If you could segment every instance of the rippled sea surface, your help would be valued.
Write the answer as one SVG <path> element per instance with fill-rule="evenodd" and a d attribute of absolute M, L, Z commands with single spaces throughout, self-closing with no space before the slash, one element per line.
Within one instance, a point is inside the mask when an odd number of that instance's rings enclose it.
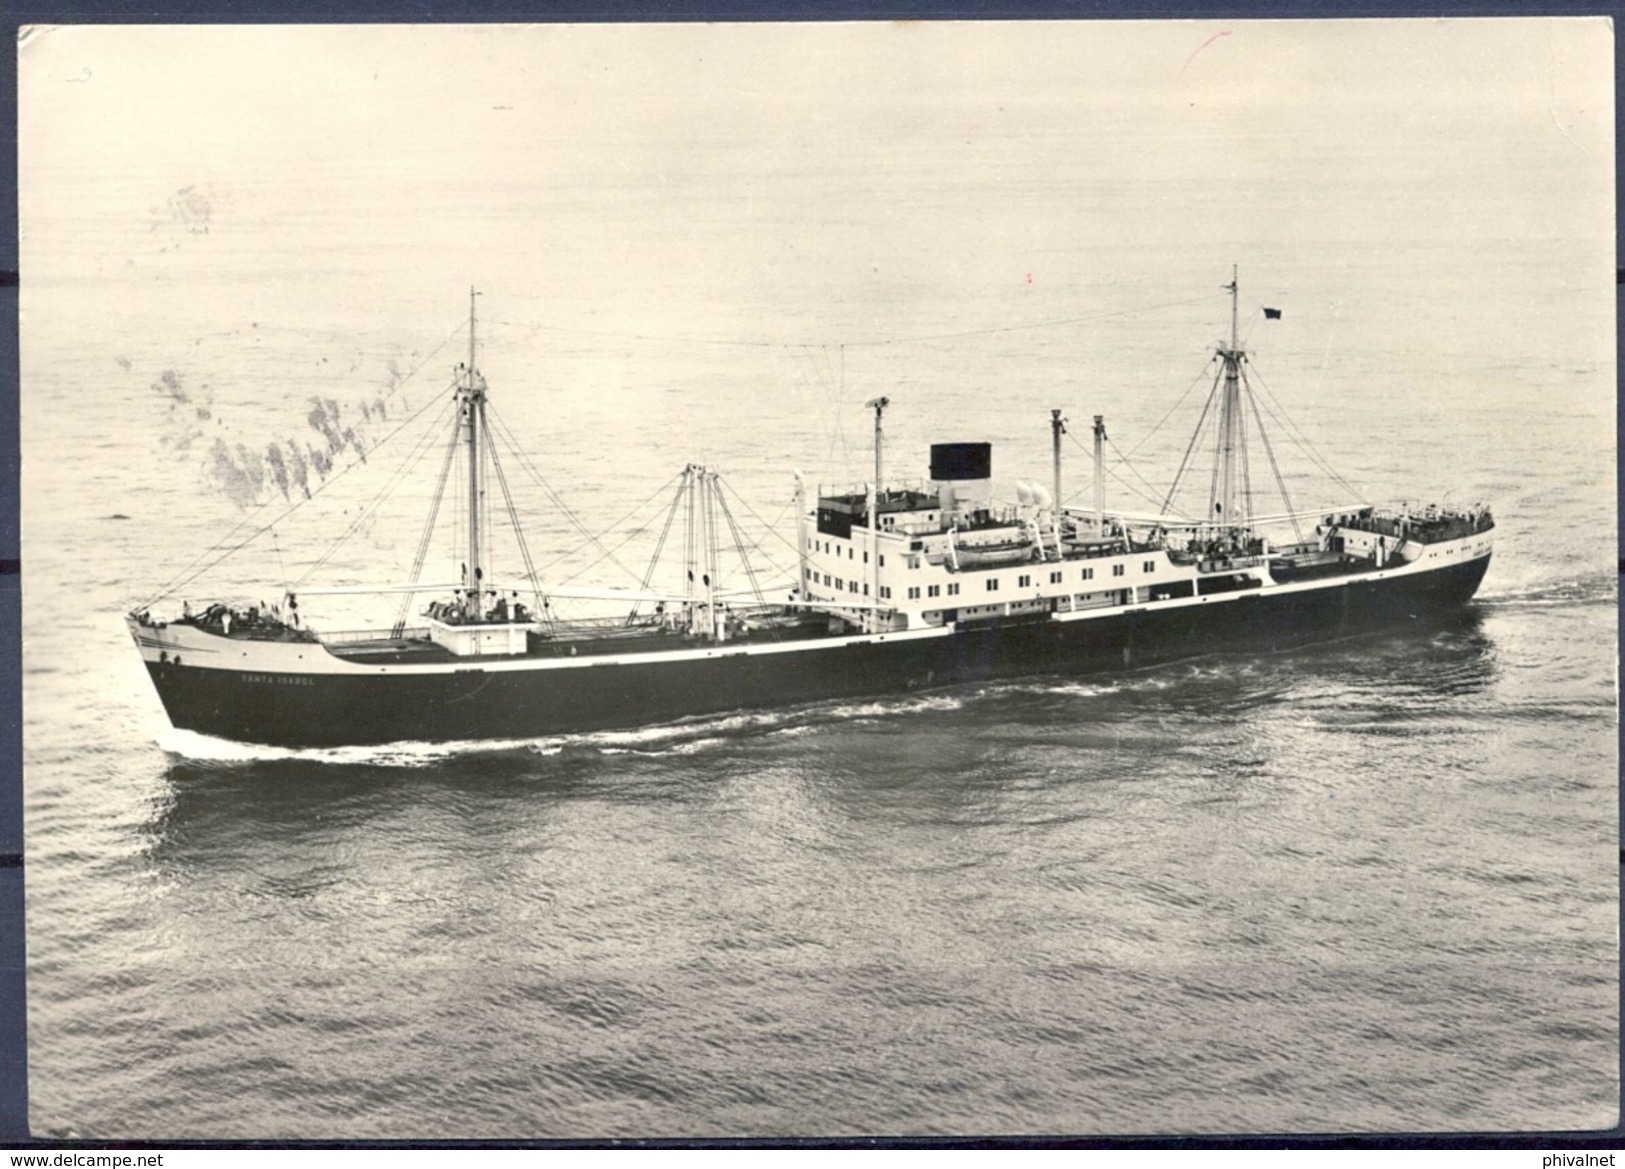
<path fill-rule="evenodd" d="M 90 1137 L 511 1137 L 1570 1129 L 1613 1125 L 1619 1097 L 1611 136 L 1580 118 L 1596 35 L 1556 26 L 1581 74 L 1506 78 L 1484 102 L 1483 63 L 1523 42 L 1487 23 L 1468 54 L 1445 25 L 1361 43 L 1258 25 L 1186 61 L 1206 30 L 985 31 L 973 52 L 950 30 L 810 30 L 768 43 L 719 29 L 413 35 L 389 30 L 238 34 L 65 30 L 23 52 L 23 350 L 26 813 L 31 1117 L 38 1133 Z M 1048 478 L 1048 408 L 1108 416 L 1115 506 L 1140 508 L 1138 473 L 1165 489 L 1199 411 L 1236 261 L 1252 367 L 1319 452 L 1372 499 L 1489 500 L 1499 520 L 1496 557 L 1479 599 L 1454 621 L 1282 655 L 1217 657 L 1086 681 L 1046 678 L 539 740 L 289 752 L 237 746 L 168 729 L 121 620 L 241 521 L 252 489 L 274 519 L 287 503 L 256 451 L 325 443 L 320 418 L 342 417 L 372 456 L 261 537 L 178 594 L 272 597 L 297 580 L 392 580 L 409 570 L 438 447 L 382 508 L 365 510 L 417 433 L 371 448 L 448 385 L 470 282 L 481 286 L 481 361 L 500 412 L 553 490 L 597 533 L 633 512 L 630 565 L 648 553 L 671 474 L 692 458 L 721 467 L 753 515 L 791 538 L 789 470 L 860 480 L 868 460 L 866 398 L 889 394 L 888 465 L 919 476 L 929 441 L 991 439 L 997 476 Z M 627 583 L 604 562 L 517 464 L 509 470 L 538 561 L 557 577 Z M 1475 75 L 1419 91 L 1354 87 L 1369 52 Z M 1344 503 L 1293 442 L 1276 443 L 1295 496 Z M 1256 80 L 1308 69 L 1327 83 L 1299 102 L 1223 80 L 1242 67 Z M 484 63 L 476 93 L 434 63 L 466 52 Z M 368 619 L 338 603 L 311 618 L 331 629 Z M 1085 487 L 1085 453 L 1067 447 L 1069 484 Z M 275 84 L 290 61 L 308 86 Z"/>

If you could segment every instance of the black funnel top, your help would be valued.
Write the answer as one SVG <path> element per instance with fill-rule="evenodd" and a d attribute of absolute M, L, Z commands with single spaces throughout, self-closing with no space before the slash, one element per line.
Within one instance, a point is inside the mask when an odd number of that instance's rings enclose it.
<path fill-rule="evenodd" d="M 930 451 L 930 479 L 937 481 L 967 481 L 986 480 L 991 478 L 991 442 L 974 443 L 941 443 L 932 445 Z"/>

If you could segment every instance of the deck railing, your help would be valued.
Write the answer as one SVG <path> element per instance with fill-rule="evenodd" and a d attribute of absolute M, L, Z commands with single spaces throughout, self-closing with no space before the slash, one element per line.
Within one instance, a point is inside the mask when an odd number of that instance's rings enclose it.
<path fill-rule="evenodd" d="M 345 644 L 370 641 L 406 640 L 429 640 L 431 631 L 427 627 L 405 628 L 399 632 L 392 629 L 353 630 L 319 633 L 318 638 L 321 642 L 331 644 Z"/>

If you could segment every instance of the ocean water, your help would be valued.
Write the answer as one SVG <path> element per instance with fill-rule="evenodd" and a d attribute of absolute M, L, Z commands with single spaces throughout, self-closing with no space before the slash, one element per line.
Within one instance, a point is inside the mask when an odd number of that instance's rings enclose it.
<path fill-rule="evenodd" d="M 1610 75 L 1610 39 L 1582 21 L 1434 26 L 1251 26 L 1192 56 L 1212 31 L 1194 26 L 813 29 L 767 38 L 746 30 L 58 30 L 22 51 L 24 707 L 31 1121 L 36 1133 L 106 1139 L 1440 1131 L 1607 1128 L 1619 1119 L 1612 125 L 1583 115 Z M 1460 620 L 1282 655 L 1218 657 L 1087 681 L 1046 678 L 539 740 L 289 752 L 222 743 L 168 728 L 121 619 L 178 578 L 180 597 L 277 598 L 289 584 L 397 579 L 411 567 L 442 441 L 432 424 L 466 342 L 467 286 L 479 286 L 480 365 L 520 450 L 507 469 L 537 563 L 556 580 L 628 584 L 657 535 L 671 476 L 692 459 L 723 470 L 769 574 L 791 563 L 790 468 L 832 483 L 866 475 L 870 397 L 887 394 L 887 467 L 920 476 L 930 441 L 991 439 L 997 477 L 1049 477 L 1048 408 L 1108 417 L 1112 505 L 1143 510 L 1170 482 L 1209 386 L 1234 262 L 1256 385 L 1366 498 L 1491 502 L 1499 521 L 1495 564 Z M 1347 503 L 1285 427 L 1274 442 L 1294 502 Z M 308 615 L 329 630 L 393 621 L 336 598 Z M 286 495 L 264 451 L 325 450 L 340 446 L 332 468 L 284 466 Z M 1535 68 L 1496 72 L 1535 36 L 1554 52 Z M 266 525 L 265 533 L 193 580 L 187 567 Z M 1067 445 L 1067 492 L 1088 492 L 1086 454 Z M 1397 63 L 1377 89 L 1355 85 L 1371 52 Z M 455 563 L 450 529 L 434 539 L 431 569 Z M 474 90 L 446 63 L 480 63 Z"/>

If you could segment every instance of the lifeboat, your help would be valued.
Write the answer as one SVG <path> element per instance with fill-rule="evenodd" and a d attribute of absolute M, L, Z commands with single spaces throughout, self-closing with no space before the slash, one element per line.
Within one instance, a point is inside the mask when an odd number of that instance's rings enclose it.
<path fill-rule="evenodd" d="M 975 543 L 955 542 L 954 555 L 960 568 L 978 568 L 1017 563 L 1034 558 L 1035 548 L 1030 538 L 1021 538 Z"/>

